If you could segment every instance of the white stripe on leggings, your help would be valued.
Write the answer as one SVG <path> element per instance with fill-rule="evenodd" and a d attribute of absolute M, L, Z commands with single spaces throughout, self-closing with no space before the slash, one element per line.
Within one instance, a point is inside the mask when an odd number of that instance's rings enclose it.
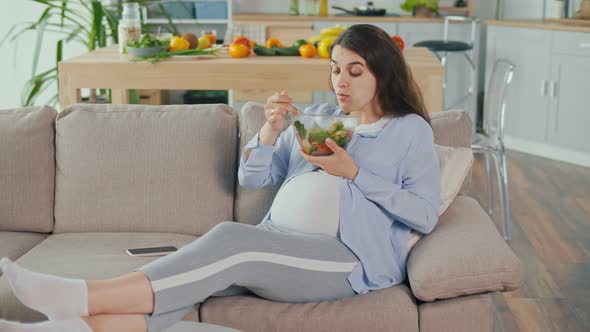
<path fill-rule="evenodd" d="M 237 254 L 200 268 L 168 277 L 152 282 L 152 287 L 154 292 L 202 280 L 225 269 L 241 263 L 253 261 L 266 262 L 309 270 L 325 272 L 351 272 L 357 264 L 357 262 L 337 262 L 302 258 L 263 252 L 247 252 Z"/>

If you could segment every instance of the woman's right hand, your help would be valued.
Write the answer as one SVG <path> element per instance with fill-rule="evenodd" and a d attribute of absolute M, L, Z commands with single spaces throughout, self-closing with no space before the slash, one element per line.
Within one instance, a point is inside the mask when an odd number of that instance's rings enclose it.
<path fill-rule="evenodd" d="M 268 145 L 273 145 L 283 129 L 289 113 L 297 115 L 297 111 L 288 104 L 294 102 L 285 90 L 280 93 L 276 93 L 268 98 L 264 107 L 265 113 L 266 121 L 259 134 L 259 138 L 262 143 Z"/>

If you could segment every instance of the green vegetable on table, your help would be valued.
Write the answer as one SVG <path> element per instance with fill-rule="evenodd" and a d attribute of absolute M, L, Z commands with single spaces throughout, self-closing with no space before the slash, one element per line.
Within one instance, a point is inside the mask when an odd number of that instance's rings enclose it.
<path fill-rule="evenodd" d="M 151 36 L 147 34 L 143 34 L 139 40 L 133 40 L 128 42 L 127 45 L 128 47 L 137 48 L 143 48 L 162 47 L 166 46 L 169 44 L 169 40 L 161 40 L 157 38 Z"/>
<path fill-rule="evenodd" d="M 189 49 L 173 51 L 164 51 L 157 53 L 145 56 L 137 57 L 130 60 L 136 62 L 148 62 L 154 64 L 168 58 L 172 56 L 184 56 L 207 55 L 216 55 L 224 46 L 217 46 L 219 47 L 204 49 Z"/>
<path fill-rule="evenodd" d="M 256 55 L 263 56 L 298 56 L 299 52 L 298 48 L 293 46 L 291 47 L 274 47 L 268 48 L 260 45 L 256 45 L 253 50 Z"/>

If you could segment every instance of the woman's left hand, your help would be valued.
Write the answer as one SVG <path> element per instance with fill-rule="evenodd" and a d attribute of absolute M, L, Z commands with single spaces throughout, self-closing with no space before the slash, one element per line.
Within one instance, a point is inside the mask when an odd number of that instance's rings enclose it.
<path fill-rule="evenodd" d="M 313 156 L 306 154 L 302 149 L 300 152 L 303 158 L 307 161 L 318 166 L 330 174 L 337 176 L 341 176 L 351 180 L 354 180 L 358 174 L 359 168 L 354 161 L 351 155 L 347 151 L 336 144 L 333 140 L 328 138 L 326 141 L 327 146 L 333 151 L 333 154 L 328 156 Z"/>

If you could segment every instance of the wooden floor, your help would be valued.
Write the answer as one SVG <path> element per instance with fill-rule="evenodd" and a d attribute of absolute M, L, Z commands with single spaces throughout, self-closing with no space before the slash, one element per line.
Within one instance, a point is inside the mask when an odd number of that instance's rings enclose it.
<path fill-rule="evenodd" d="M 590 169 L 516 152 L 508 151 L 508 167 L 510 198 L 512 217 L 512 238 L 508 243 L 523 263 L 525 275 L 522 287 L 516 291 L 494 296 L 495 311 L 495 331 L 590 331 Z M 476 160 L 474 167 L 472 193 L 478 200 L 482 206 L 487 207 L 487 196 L 485 188 L 485 171 L 480 160 Z M 502 223 L 501 212 L 497 192 L 495 188 L 496 204 L 492 218 L 500 231 Z"/>

